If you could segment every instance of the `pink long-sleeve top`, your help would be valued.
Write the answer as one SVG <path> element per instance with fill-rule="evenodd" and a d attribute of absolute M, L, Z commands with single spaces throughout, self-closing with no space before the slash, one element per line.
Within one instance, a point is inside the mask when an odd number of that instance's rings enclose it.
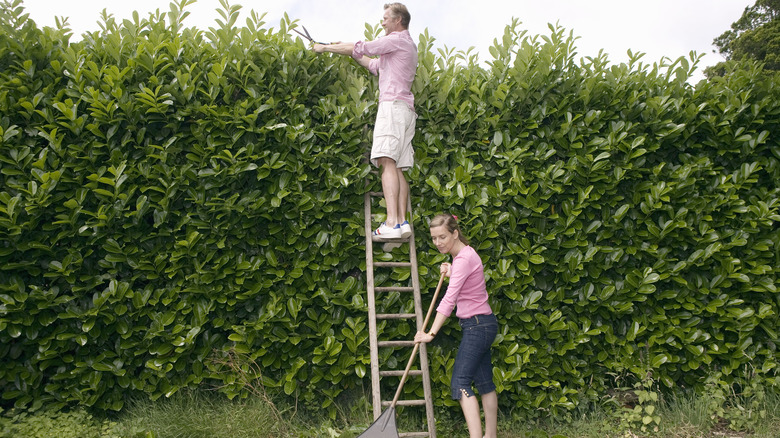
<path fill-rule="evenodd" d="M 457 306 L 456 317 L 463 319 L 469 318 L 475 315 L 484 315 L 492 313 L 488 300 L 483 265 L 476 251 L 471 246 L 465 246 L 452 261 L 451 274 L 448 287 L 444 297 L 437 308 L 438 312 L 447 316 L 451 315 L 453 309 Z"/>
<path fill-rule="evenodd" d="M 393 32 L 385 36 L 372 41 L 358 41 L 354 46 L 352 57 L 357 60 L 362 59 L 363 56 L 379 56 L 379 58 L 373 58 L 369 63 L 369 71 L 373 74 L 379 76 L 379 102 L 400 100 L 405 102 L 414 110 L 414 97 L 411 91 L 412 84 L 416 73 L 418 58 L 417 47 L 412 39 L 408 30 Z"/>

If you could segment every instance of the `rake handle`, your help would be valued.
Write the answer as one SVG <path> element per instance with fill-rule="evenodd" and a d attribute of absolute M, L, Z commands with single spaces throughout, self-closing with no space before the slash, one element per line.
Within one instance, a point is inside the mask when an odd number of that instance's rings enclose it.
<path fill-rule="evenodd" d="M 394 408 L 400 396 L 403 387 L 419 348 L 420 342 L 414 344 L 414 348 L 412 354 L 407 364 L 399 385 L 391 404 L 390 409 Z M 439 280 L 435 293 L 430 305 L 421 330 L 424 332 L 431 316 L 440 291 L 445 275 L 446 274 L 442 273 Z"/>

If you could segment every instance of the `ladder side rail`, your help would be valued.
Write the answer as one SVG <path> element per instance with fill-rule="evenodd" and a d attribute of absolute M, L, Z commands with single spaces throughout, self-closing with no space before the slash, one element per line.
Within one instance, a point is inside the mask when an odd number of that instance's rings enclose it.
<path fill-rule="evenodd" d="M 436 438 L 435 420 L 430 377 L 430 372 L 427 349 L 427 344 L 421 343 L 419 352 L 420 358 L 420 369 L 422 372 L 422 379 L 429 438 Z M 417 329 L 422 331 L 424 322 L 422 301 L 416 249 L 415 229 L 412 225 L 412 233 L 410 237 L 409 247 L 410 261 L 412 268 L 412 286 L 414 290 L 415 300 L 415 308 L 417 315 Z M 408 203 L 408 210 L 412 216 L 411 200 L 410 196 Z"/>
<path fill-rule="evenodd" d="M 364 194 L 365 210 L 365 226 L 366 242 L 365 246 L 366 250 L 367 294 L 368 320 L 369 330 L 370 363 L 371 373 L 373 415 L 375 420 L 381 415 L 381 401 L 378 348 L 377 338 L 376 307 L 374 284 L 373 247 L 372 236 L 371 205 L 370 193 Z"/>

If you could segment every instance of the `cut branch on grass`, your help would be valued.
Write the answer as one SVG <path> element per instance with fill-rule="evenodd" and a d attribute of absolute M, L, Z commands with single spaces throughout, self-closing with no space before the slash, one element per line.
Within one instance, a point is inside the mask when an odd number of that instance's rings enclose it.
<path fill-rule="evenodd" d="M 223 382 L 229 381 L 229 383 L 218 384 L 214 384 L 212 390 L 221 391 L 231 387 L 239 386 L 266 403 L 278 424 L 286 424 L 283 420 L 282 413 L 268 395 L 264 385 L 262 383 L 262 368 L 257 362 L 253 360 L 246 354 L 238 352 L 234 348 L 226 351 L 219 351 L 215 350 L 213 355 L 207 360 L 212 367 L 217 375 L 229 376 L 229 380 L 219 380 Z M 296 408 L 291 417 L 294 417 L 297 410 Z"/>

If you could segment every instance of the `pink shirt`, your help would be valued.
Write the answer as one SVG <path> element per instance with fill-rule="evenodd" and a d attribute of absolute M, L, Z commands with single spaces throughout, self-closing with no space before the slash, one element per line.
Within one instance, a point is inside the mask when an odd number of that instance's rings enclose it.
<path fill-rule="evenodd" d="M 414 109 L 414 97 L 411 91 L 411 87 L 415 77 L 418 58 L 417 47 L 412 39 L 408 30 L 393 32 L 376 40 L 370 41 L 358 41 L 354 46 L 352 57 L 357 60 L 362 59 L 363 56 L 379 56 L 379 58 L 373 58 L 369 63 L 369 71 L 373 74 L 379 76 L 379 102 L 399 100 L 406 102 L 410 108 Z"/>
<path fill-rule="evenodd" d="M 453 260 L 448 288 L 444 297 L 437 308 L 438 313 L 450 316 L 454 307 L 457 306 L 456 317 L 463 319 L 469 318 L 475 315 L 485 315 L 493 313 L 489 305 L 484 275 L 484 269 L 481 260 L 475 250 L 469 246 L 465 246 Z"/>

